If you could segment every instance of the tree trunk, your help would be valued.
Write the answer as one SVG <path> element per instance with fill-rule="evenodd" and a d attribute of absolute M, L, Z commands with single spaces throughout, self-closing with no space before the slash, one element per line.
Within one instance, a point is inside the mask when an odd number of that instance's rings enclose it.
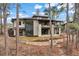
<path fill-rule="evenodd" d="M 3 13 L 4 25 L 4 33 L 5 45 L 6 53 L 6 57 L 8 54 L 8 48 L 7 44 L 8 46 L 7 41 L 8 36 L 7 29 L 7 4 L 5 2 L 3 5 Z"/>
<path fill-rule="evenodd" d="M 79 3 L 75 3 L 75 9 L 74 20 L 75 22 L 79 22 Z"/>
<path fill-rule="evenodd" d="M 16 55 L 18 55 L 18 46 L 19 34 L 19 4 L 17 2 L 16 7 Z"/>
<path fill-rule="evenodd" d="M 69 54 L 68 53 L 69 49 L 67 48 L 69 48 L 68 43 L 69 45 L 68 41 L 69 43 L 68 34 L 68 29 L 66 24 L 65 28 L 66 26 L 66 32 L 67 36 L 66 47 L 66 52 L 68 56 Z M 66 20 L 68 24 L 69 18 L 69 12 L 68 14 L 69 10 L 69 4 L 67 2 L 66 9 Z"/>
<path fill-rule="evenodd" d="M 49 55 L 51 55 L 52 51 L 53 42 L 52 37 L 52 22 L 51 24 L 52 17 L 52 13 L 50 3 L 49 4 L 49 12 L 50 24 L 49 22 L 50 26 L 50 39 L 49 40 L 50 46 L 49 51 L 50 49 Z"/>
<path fill-rule="evenodd" d="M 2 27 L 2 21 L 3 15 L 3 11 L 1 9 L 1 14 L 0 21 L 1 29 L 0 34 L 3 34 Z"/>
<path fill-rule="evenodd" d="M 78 42 L 78 31 L 76 31 L 76 41 L 75 46 L 76 44 L 76 50 L 78 47 L 77 48 Z"/>
<path fill-rule="evenodd" d="M 1 34 L 3 34 L 3 30 L 2 32 L 3 27 L 2 22 L 2 18 L 1 20 Z"/>
<path fill-rule="evenodd" d="M 3 29 L 2 18 L 1 16 L 1 34 L 3 34 L 3 30 L 2 32 Z M 2 16 L 3 16 L 3 15 L 2 14 Z"/>
<path fill-rule="evenodd" d="M 74 17 L 74 21 L 79 24 L 79 3 L 75 3 L 75 12 Z M 79 30 L 77 30 L 77 36 L 76 41 L 77 39 L 76 44 L 76 48 L 78 48 L 78 43 L 79 39 L 78 35 L 79 37 Z"/>

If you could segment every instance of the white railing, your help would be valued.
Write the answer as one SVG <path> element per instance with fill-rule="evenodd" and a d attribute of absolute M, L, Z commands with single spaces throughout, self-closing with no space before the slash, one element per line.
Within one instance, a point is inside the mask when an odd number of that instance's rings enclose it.
<path fill-rule="evenodd" d="M 25 25 L 23 24 L 18 26 L 20 27 L 18 28 L 25 28 Z M 13 26 L 16 27 L 16 26 L 17 25 Z"/>

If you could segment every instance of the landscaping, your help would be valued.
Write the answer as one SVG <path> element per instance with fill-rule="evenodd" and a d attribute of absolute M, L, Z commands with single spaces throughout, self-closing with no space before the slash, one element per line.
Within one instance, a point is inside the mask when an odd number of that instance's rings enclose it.
<path fill-rule="evenodd" d="M 66 46 L 63 45 L 65 44 L 65 41 L 63 42 L 58 41 L 58 43 L 57 44 L 53 45 L 53 48 L 52 49 L 50 47 L 49 39 L 46 40 L 44 40 L 44 38 L 41 38 L 41 40 L 39 40 L 39 37 L 20 37 L 20 40 L 17 41 L 24 41 L 24 42 L 18 42 L 17 44 L 18 44 L 17 49 L 18 49 L 18 56 L 29 56 L 30 55 L 30 56 L 48 56 L 48 55 L 55 55 L 55 56 L 58 55 L 59 56 L 59 55 L 66 55 L 66 52 L 65 51 L 66 51 Z M 7 42 L 8 43 L 8 55 L 11 55 L 12 56 L 16 55 L 16 40 L 15 40 L 15 37 L 8 37 L 8 39 L 9 41 Z M 1 38 L 0 38 L 0 55 L 5 55 L 5 48 L 4 48 L 4 43 L 5 42 L 3 36 L 1 36 Z M 75 54 L 72 55 L 78 55 L 79 54 L 78 51 L 76 51 L 74 50 Z M 55 41 L 57 41 L 57 40 L 63 40 L 59 38 L 59 37 L 56 36 L 54 38 L 56 37 L 56 40 Z M 32 38 L 36 40 L 32 40 Z M 36 38 L 38 38 L 38 40 Z M 58 37 L 59 39 L 57 39 Z M 25 40 L 27 40 L 25 41 Z M 35 42 L 33 43 L 33 42 Z M 21 39 L 22 38 L 22 39 Z M 25 39 L 26 38 L 26 39 Z M 55 42 L 54 43 L 55 43 Z M 60 43 L 59 42 L 60 42 Z M 50 49 L 51 49 L 51 50 Z"/>

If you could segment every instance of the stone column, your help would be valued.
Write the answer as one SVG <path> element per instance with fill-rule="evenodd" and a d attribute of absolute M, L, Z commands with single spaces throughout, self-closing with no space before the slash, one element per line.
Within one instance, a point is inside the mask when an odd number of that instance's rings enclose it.
<path fill-rule="evenodd" d="M 39 24 L 38 27 L 38 36 L 41 36 L 41 24 Z"/>

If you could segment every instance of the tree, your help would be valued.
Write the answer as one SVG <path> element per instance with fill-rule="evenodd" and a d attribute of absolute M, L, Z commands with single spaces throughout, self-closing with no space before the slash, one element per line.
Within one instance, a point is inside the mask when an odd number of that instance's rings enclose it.
<path fill-rule="evenodd" d="M 49 12 L 50 24 L 50 49 L 49 47 L 50 51 L 50 55 L 51 55 L 52 47 L 53 42 L 52 41 L 52 23 L 51 22 L 52 18 L 52 14 L 51 11 L 52 13 L 50 4 L 49 2 Z"/>
<path fill-rule="evenodd" d="M 18 55 L 17 51 L 18 53 L 18 49 L 17 46 L 18 48 L 18 43 L 17 43 L 19 39 L 19 5 L 20 4 L 16 3 L 16 55 Z"/>
<path fill-rule="evenodd" d="M 51 53 L 51 50 L 53 48 L 52 46 L 53 46 L 53 40 L 52 40 L 52 23 L 51 20 L 53 20 L 56 19 L 60 15 L 60 13 L 64 11 L 64 7 L 61 7 L 62 5 L 61 4 L 58 4 L 56 6 L 51 6 L 51 4 L 49 3 L 49 6 L 48 7 L 46 6 L 45 10 L 44 10 L 45 14 L 49 16 L 50 19 L 49 24 L 50 24 L 50 53 Z M 57 7 L 60 6 L 60 8 Z M 50 7 L 48 8 L 48 7 Z"/>
<path fill-rule="evenodd" d="M 56 19 L 60 15 L 60 13 L 64 11 L 64 7 L 61 7 L 62 6 L 61 4 L 58 4 L 56 6 L 51 6 L 51 4 L 49 3 L 49 6 L 48 7 L 46 6 L 46 7 L 44 11 L 46 15 L 48 15 L 50 19 L 49 24 L 50 24 L 50 54 L 53 47 L 52 46 L 53 46 L 53 39 L 52 39 L 52 23 L 51 20 L 53 20 Z M 57 7 L 60 6 L 60 8 Z M 50 7 L 48 8 L 48 7 Z"/>
<path fill-rule="evenodd" d="M 51 16 L 52 14 L 52 19 L 55 19 L 59 17 L 59 15 L 66 9 L 61 5 L 65 5 L 62 3 L 58 3 L 57 5 L 53 6 L 51 6 L 51 14 L 52 12 Z M 44 9 L 45 15 L 49 15 L 49 9 L 46 8 Z"/>
<path fill-rule="evenodd" d="M 4 33 L 5 45 L 6 53 L 6 57 L 8 55 L 8 51 L 7 40 L 8 36 L 7 29 L 7 3 L 3 3 L 3 13 L 4 25 Z"/>
<path fill-rule="evenodd" d="M 4 33 L 2 31 L 2 15 L 0 15 L 0 34 Z"/>
<path fill-rule="evenodd" d="M 7 22 L 7 18 L 9 14 L 8 13 L 9 8 L 8 10 L 9 4 L 7 3 L 1 3 L 0 6 L 1 18 L 1 32 L 2 30 L 2 20 L 3 18 L 3 22 L 4 26 L 3 24 L 4 31 L 3 35 L 4 34 L 5 46 L 6 53 L 4 54 L 8 55 L 8 48 L 7 41 L 8 35 Z"/>
<path fill-rule="evenodd" d="M 67 55 L 69 55 L 69 47 L 68 42 L 69 44 L 68 33 L 68 29 L 67 25 L 65 26 L 67 37 L 66 46 L 67 50 L 66 51 Z M 66 21 L 68 24 L 69 18 L 69 4 L 67 2 L 66 7 Z"/>
<path fill-rule="evenodd" d="M 76 2 L 74 6 L 75 8 L 74 18 L 74 22 L 78 23 L 79 25 L 79 4 L 77 3 Z M 77 34 L 76 43 L 76 48 L 78 48 L 79 38 L 79 30 L 77 30 Z"/>
<path fill-rule="evenodd" d="M 3 13 L 2 12 L 3 8 L 1 3 L 0 6 L 0 27 L 1 31 L 0 34 L 3 34 L 2 27 L 3 29 L 2 25 L 2 23 Z"/>

